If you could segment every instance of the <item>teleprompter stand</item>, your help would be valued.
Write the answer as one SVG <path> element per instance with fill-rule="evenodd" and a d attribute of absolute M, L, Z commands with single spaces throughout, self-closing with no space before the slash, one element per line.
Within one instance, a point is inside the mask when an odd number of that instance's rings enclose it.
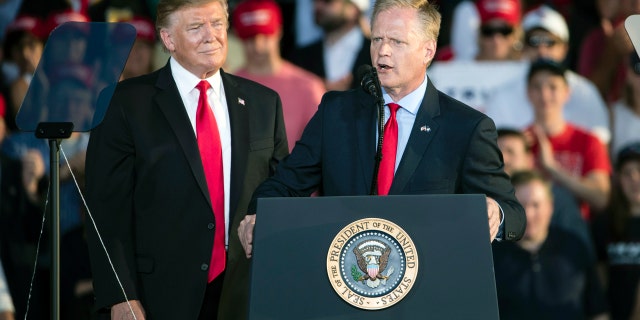
<path fill-rule="evenodd" d="M 51 267 L 51 319 L 60 319 L 60 209 L 59 153 L 63 139 L 68 139 L 77 132 L 87 132 L 100 123 L 113 93 L 113 89 L 118 81 L 136 37 L 136 29 L 128 23 L 68 22 L 56 28 L 49 36 L 40 61 L 16 118 L 16 124 L 21 131 L 35 132 L 35 139 L 47 139 L 49 143 L 50 182 L 51 222 L 52 252 Z M 101 99 L 96 98 L 101 94 Z"/>

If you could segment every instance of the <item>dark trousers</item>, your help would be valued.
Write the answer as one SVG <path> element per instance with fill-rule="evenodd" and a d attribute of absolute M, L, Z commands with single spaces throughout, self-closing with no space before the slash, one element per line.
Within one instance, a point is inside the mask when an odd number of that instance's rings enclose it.
<path fill-rule="evenodd" d="M 218 308 L 221 295 L 224 277 L 224 272 L 223 272 L 211 282 L 207 286 L 204 298 L 199 317 L 198 320 L 213 320 L 217 319 Z"/>

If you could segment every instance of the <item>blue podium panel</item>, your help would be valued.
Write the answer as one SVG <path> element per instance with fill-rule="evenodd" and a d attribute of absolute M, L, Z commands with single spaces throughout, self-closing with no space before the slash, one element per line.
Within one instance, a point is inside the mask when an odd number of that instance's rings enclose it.
<path fill-rule="evenodd" d="M 251 276 L 250 319 L 334 319 L 499 319 L 485 199 L 484 195 L 407 195 L 403 196 L 319 197 L 315 198 L 271 198 L 259 199 L 254 238 L 254 247 Z M 396 248 L 405 263 L 391 267 L 394 251 L 385 255 L 385 247 Z M 382 241 L 366 238 L 373 234 L 383 234 Z M 416 262 L 417 275 L 411 277 L 411 262 Z M 368 264 L 360 261 L 359 255 L 374 262 Z M 387 282 L 399 275 L 401 279 L 395 283 Z M 333 262 L 340 266 L 331 271 Z"/>

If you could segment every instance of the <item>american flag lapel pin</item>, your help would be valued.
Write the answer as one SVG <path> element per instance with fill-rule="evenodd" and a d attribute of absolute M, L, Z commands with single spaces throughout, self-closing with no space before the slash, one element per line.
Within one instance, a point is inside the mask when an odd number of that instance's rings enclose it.
<path fill-rule="evenodd" d="M 245 106 L 245 100 L 239 97 L 238 98 L 238 104 Z"/>
<path fill-rule="evenodd" d="M 420 131 L 423 132 L 430 132 L 431 130 L 431 128 L 425 125 L 423 125 L 422 127 L 421 125 Z"/>

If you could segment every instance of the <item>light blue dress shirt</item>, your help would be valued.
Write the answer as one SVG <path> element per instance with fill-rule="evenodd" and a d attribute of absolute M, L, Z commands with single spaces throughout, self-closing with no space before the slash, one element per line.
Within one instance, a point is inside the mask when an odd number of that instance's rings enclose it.
<path fill-rule="evenodd" d="M 396 102 L 402 108 L 399 108 L 396 114 L 396 119 L 398 123 L 398 144 L 397 146 L 395 170 L 397 170 L 408 141 L 419 109 L 425 94 L 428 82 L 426 76 L 418 88 L 400 100 Z M 386 91 L 382 87 L 383 96 L 385 103 L 385 124 L 390 116 L 390 112 L 388 104 L 394 102 Z"/>
<path fill-rule="evenodd" d="M 426 74 L 424 80 L 419 87 L 398 101 L 397 102 L 393 101 L 389 94 L 382 87 L 383 96 L 385 104 L 384 112 L 385 114 L 385 124 L 390 116 L 390 112 L 388 104 L 394 102 L 401 106 L 396 113 L 396 119 L 398 123 L 398 142 L 396 154 L 396 160 L 394 172 L 396 171 L 401 160 L 412 130 L 419 109 L 425 94 L 428 82 Z M 499 230 L 496 239 L 501 241 L 504 228 L 504 213 L 500 205 L 497 203 L 501 212 L 501 218 Z"/>

